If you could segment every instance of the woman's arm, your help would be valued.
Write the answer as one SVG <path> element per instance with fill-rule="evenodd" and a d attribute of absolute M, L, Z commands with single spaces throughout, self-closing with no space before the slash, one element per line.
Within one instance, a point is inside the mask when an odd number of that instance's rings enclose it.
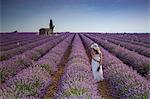
<path fill-rule="evenodd" d="M 92 48 L 91 53 L 92 59 L 94 56 L 94 50 Z"/>
<path fill-rule="evenodd" d="M 102 64 L 102 62 L 103 56 L 101 50 L 100 52 L 100 64 Z"/>

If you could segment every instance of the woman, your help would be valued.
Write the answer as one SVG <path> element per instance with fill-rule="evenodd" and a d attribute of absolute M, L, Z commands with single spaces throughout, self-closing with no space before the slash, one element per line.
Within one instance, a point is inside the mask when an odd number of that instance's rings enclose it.
<path fill-rule="evenodd" d="M 92 63 L 91 62 L 92 66 L 92 70 L 94 77 L 94 78 L 97 82 L 102 81 L 103 81 L 104 77 L 103 76 L 102 63 L 102 54 L 99 48 L 98 44 L 95 43 L 91 45 L 91 49 Z"/>

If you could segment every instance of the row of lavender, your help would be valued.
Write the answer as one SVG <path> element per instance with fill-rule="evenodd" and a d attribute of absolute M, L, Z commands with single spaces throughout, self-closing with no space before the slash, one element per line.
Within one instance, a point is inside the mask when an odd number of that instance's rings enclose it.
<path fill-rule="evenodd" d="M 51 74 L 52 74 L 58 70 L 58 69 L 57 65 L 59 64 L 65 53 L 66 50 L 67 52 L 67 50 L 71 44 L 74 37 L 74 35 L 68 35 L 70 36 L 64 39 L 66 40 L 61 41 L 58 45 L 53 48 L 47 53 L 45 54 L 47 55 L 45 55 L 37 61 L 33 64 L 35 64 L 40 66 L 46 69 L 47 69 L 47 71 Z"/>
<path fill-rule="evenodd" d="M 44 55 L 52 48 L 57 44 L 63 40 L 64 38 L 68 36 L 69 35 L 65 35 L 61 36 L 53 40 L 51 40 L 47 42 L 46 43 L 34 48 L 31 50 L 29 50 L 19 55 L 14 56 L 16 57 L 11 58 L 8 60 L 0 62 L 0 82 L 4 82 L 6 80 L 10 78 L 18 72 L 23 69 L 26 68 L 31 65 L 31 64 L 33 60 L 37 60 L 42 56 Z"/>
<path fill-rule="evenodd" d="M 52 72 L 56 71 L 57 70 L 57 66 L 59 63 L 65 52 L 68 48 L 71 43 L 72 38 L 73 40 L 73 35 L 72 35 L 68 37 L 53 48 L 43 57 L 39 59 L 40 60 L 36 62 L 36 61 L 29 67 L 17 73 L 17 75 L 11 78 L 7 81 L 1 86 L 1 95 L 0 95 L 3 99 L 8 98 L 34 98 L 39 99 L 37 98 L 42 98 L 46 92 L 48 87 L 52 82 L 51 76 L 50 76 Z"/>
<path fill-rule="evenodd" d="M 51 84 L 52 83 L 51 74 L 52 73 L 55 71 L 57 71 L 57 67 L 59 63 L 63 57 L 65 53 L 69 47 L 74 36 L 75 35 L 71 35 L 68 37 L 53 48 L 43 57 L 41 58 L 37 61 L 32 64 L 33 65 L 21 71 L 15 76 L 10 79 L 1 86 L 0 95 L 1 99 L 6 99 L 18 98 L 25 99 L 29 98 L 36 99 L 43 98 L 48 88 Z M 59 42 L 55 42 L 56 45 Z"/>
<path fill-rule="evenodd" d="M 25 45 L 17 47 L 14 48 L 6 51 L 2 51 L 0 54 L 0 61 L 3 61 L 8 59 L 14 56 L 22 53 L 28 50 L 34 49 L 33 48 L 45 43 L 50 40 L 52 40 L 58 37 L 47 37 L 42 39 L 40 41 L 40 38 L 38 42 L 37 40 L 35 43 L 35 41 L 31 43 L 29 43 Z"/>
<path fill-rule="evenodd" d="M 10 40 L 9 44 L 3 45 L 1 45 L 1 47 L 0 51 L 4 51 L 14 48 L 22 46 L 26 44 L 28 44 L 42 39 L 47 38 L 49 37 L 47 36 L 48 37 L 44 36 L 38 36 L 34 37 L 30 36 L 33 38 L 26 38 L 25 40 L 17 41 L 11 43 L 11 42 Z"/>
<path fill-rule="evenodd" d="M 107 40 L 111 42 L 126 48 L 132 51 L 134 51 L 138 53 L 147 57 L 150 57 L 150 48 L 148 48 L 141 46 L 128 43 L 116 40 L 109 38 L 103 38 L 102 36 L 102 39 Z"/>
<path fill-rule="evenodd" d="M 114 54 L 125 63 L 128 65 L 133 67 L 133 69 L 135 69 L 142 75 L 146 77 L 148 78 L 146 79 L 149 79 L 148 76 L 149 78 L 148 74 L 150 71 L 150 58 L 144 57 L 144 56 L 137 53 L 133 51 L 127 50 L 129 49 L 124 48 L 112 43 L 105 40 L 105 41 L 101 39 L 99 39 L 99 37 L 92 35 L 87 35 L 89 34 L 85 35 L 90 38 L 96 42 L 109 51 Z"/>
<path fill-rule="evenodd" d="M 0 33 L 0 40 L 1 38 L 0 42 L 0 46 L 2 46 L 10 44 L 21 41 L 25 40 L 30 38 L 31 39 L 35 37 L 37 37 L 39 36 L 34 33 Z"/>
<path fill-rule="evenodd" d="M 113 37 L 116 37 L 122 39 L 126 39 L 132 41 L 141 42 L 146 44 L 150 44 L 149 37 L 150 39 L 150 34 L 146 33 L 148 34 L 144 33 L 146 34 L 142 33 L 138 33 L 134 34 L 130 33 L 123 34 L 119 33 L 121 34 L 117 33 L 119 34 L 106 34 Z"/>
<path fill-rule="evenodd" d="M 114 97 L 124 99 L 130 99 L 128 98 L 135 99 L 148 99 L 149 95 L 150 97 L 149 83 L 145 78 L 141 77 L 138 73 L 128 66 L 126 65 L 121 61 L 107 51 L 101 47 L 100 48 L 103 54 L 103 66 L 105 67 L 104 74 L 105 79 L 109 84 L 111 88 L 113 93 L 112 94 Z M 81 37 L 88 52 L 91 44 L 94 43 L 92 40 L 81 34 Z"/>
<path fill-rule="evenodd" d="M 123 34 L 120 34 L 116 35 L 118 34 L 101 34 L 101 36 L 110 38 L 121 41 L 133 44 L 138 45 L 145 47 L 150 48 L 150 44 L 145 43 L 136 41 L 131 39 L 127 39 L 126 36 L 125 38 Z M 150 39 L 145 39 L 145 41 L 148 40 Z M 147 36 L 148 38 L 150 37 L 148 36 Z M 121 36 L 117 36 L 119 35 L 120 35 Z M 129 33 L 128 35 L 130 35 Z M 148 33 L 147 35 L 149 35 Z"/>
<path fill-rule="evenodd" d="M 59 84 L 57 91 L 54 97 L 52 98 L 61 99 L 99 99 L 103 98 L 99 95 L 97 88 L 97 85 L 95 80 L 94 80 L 92 75 L 90 63 L 81 40 L 78 34 L 76 34 L 73 42 L 72 47 L 71 53 L 68 59 L 68 63 L 66 65 L 65 72 L 60 81 Z"/>

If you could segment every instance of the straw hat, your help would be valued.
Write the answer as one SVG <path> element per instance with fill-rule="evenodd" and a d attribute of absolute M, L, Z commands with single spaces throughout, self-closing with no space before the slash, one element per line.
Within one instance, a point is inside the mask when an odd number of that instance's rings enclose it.
<path fill-rule="evenodd" d="M 98 52 L 99 53 L 100 53 L 100 49 L 97 43 L 93 43 L 91 46 L 91 48 L 97 50 Z"/>

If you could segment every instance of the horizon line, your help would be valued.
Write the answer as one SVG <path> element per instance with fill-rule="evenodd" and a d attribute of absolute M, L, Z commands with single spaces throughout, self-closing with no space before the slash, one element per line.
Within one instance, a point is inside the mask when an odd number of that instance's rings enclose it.
<path fill-rule="evenodd" d="M 143 33 L 148 34 L 150 33 L 150 32 L 93 32 L 89 31 L 91 32 L 87 31 L 89 32 L 84 31 L 86 32 L 81 31 L 81 32 L 80 31 L 76 32 L 72 31 L 62 31 L 60 32 L 59 30 L 58 32 L 54 32 L 54 33 L 125 33 L 123 34 L 128 33 L 133 33 L 131 34 L 141 33 L 145 34 Z M 34 31 L 20 31 L 16 32 L 12 31 L 13 32 L 0 32 L 1 33 L 38 33 L 40 32 Z"/>

